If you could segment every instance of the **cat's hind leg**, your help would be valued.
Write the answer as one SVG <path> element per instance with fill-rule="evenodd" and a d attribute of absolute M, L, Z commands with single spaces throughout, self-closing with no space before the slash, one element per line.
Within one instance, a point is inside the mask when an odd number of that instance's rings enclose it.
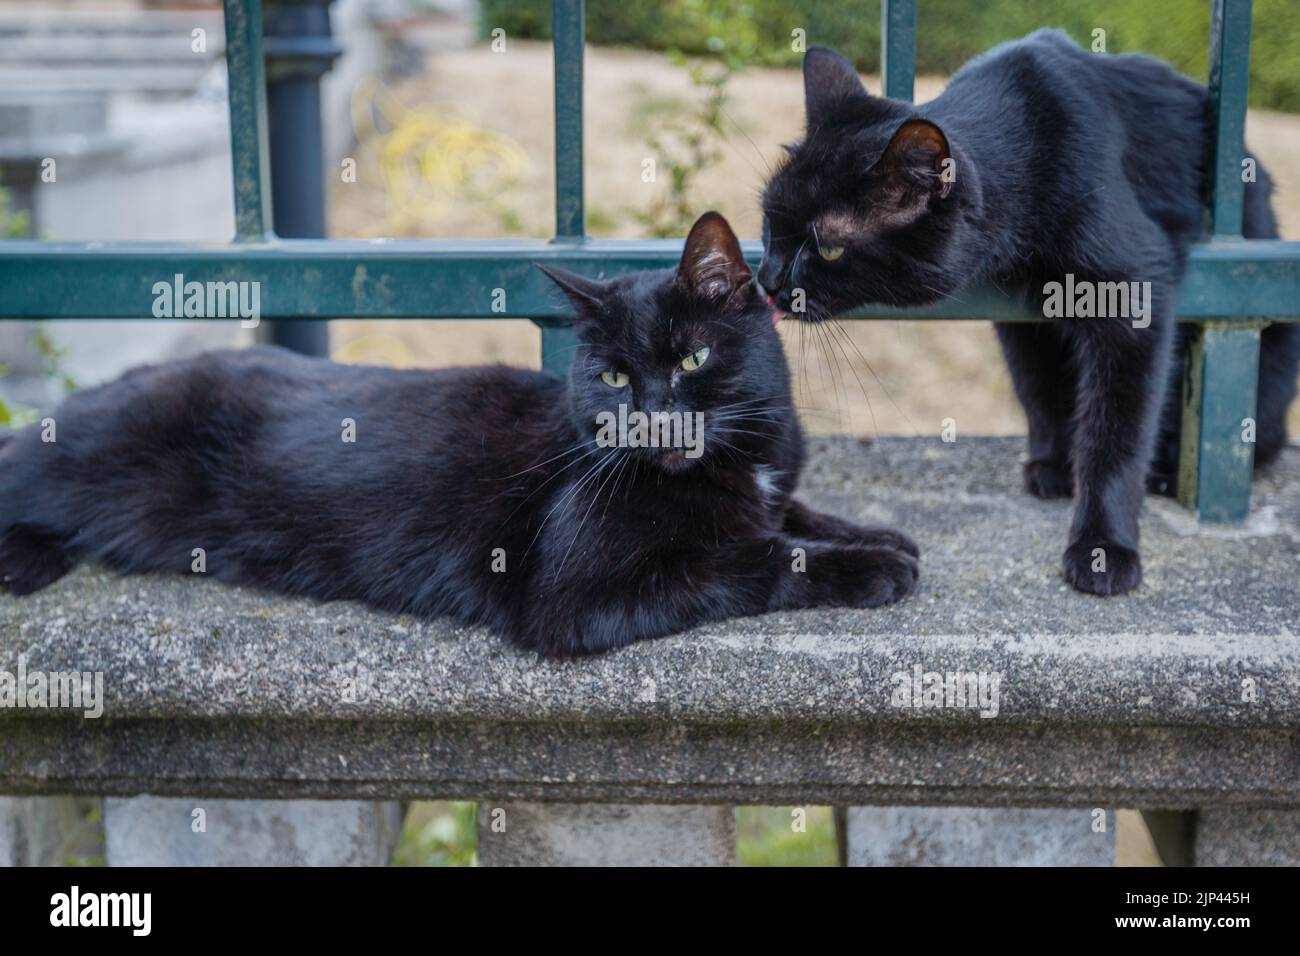
<path fill-rule="evenodd" d="M 1155 448 L 1147 480 L 1147 491 L 1152 494 L 1176 497 L 1179 466 L 1183 404 L 1182 390 L 1190 351 L 1191 327 L 1181 324 L 1176 330 L 1169 371 L 1166 377 L 1166 386 Z"/>
<path fill-rule="evenodd" d="M 915 557 L 919 557 L 919 548 L 907 535 L 890 528 L 860 525 L 837 517 L 814 511 L 793 499 L 789 499 L 784 512 L 782 531 L 791 537 L 872 547 L 883 547 L 898 550 Z"/>
<path fill-rule="evenodd" d="M 1255 453 L 1255 466 L 1267 466 L 1287 443 L 1286 421 L 1289 408 L 1297 394 L 1297 372 L 1300 367 L 1300 323 L 1273 323 L 1261 332 L 1258 392 L 1256 418 L 1258 425 Z M 1273 239 L 1279 236 L 1275 213 L 1271 205 L 1273 182 L 1267 171 L 1259 163 L 1255 182 L 1246 185 L 1243 212 L 1243 235 L 1247 238 Z"/>
<path fill-rule="evenodd" d="M 999 323 L 995 327 L 1016 393 L 1028 420 L 1028 460 L 1024 467 L 1024 488 L 1030 494 L 1044 499 L 1070 497 L 1074 489 L 1070 456 L 1072 415 L 1075 389 L 1074 368 L 1070 358 L 1069 329 L 1049 324 Z"/>
<path fill-rule="evenodd" d="M 1255 452 L 1255 467 L 1267 466 L 1276 458 L 1287 442 L 1287 416 L 1289 408 L 1297 395 L 1297 372 L 1300 367 L 1300 324 L 1279 322 L 1266 327 L 1261 334 L 1257 413 L 1258 431 Z"/>

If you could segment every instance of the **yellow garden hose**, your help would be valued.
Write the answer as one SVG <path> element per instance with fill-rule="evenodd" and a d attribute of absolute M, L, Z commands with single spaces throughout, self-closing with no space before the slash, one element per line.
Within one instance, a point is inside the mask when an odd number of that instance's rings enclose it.
<path fill-rule="evenodd" d="M 353 126 L 359 143 L 374 153 L 389 199 L 389 226 L 396 231 L 407 231 L 422 223 L 441 219 L 456 200 L 490 203 L 527 173 L 531 165 L 527 152 L 511 138 L 455 115 L 455 108 L 444 102 L 416 108 L 401 102 L 392 91 L 369 78 L 355 86 L 352 99 Z"/>

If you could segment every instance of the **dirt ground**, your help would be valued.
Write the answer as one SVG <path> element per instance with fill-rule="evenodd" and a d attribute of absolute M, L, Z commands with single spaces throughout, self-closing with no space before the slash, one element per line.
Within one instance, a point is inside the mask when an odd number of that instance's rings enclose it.
<path fill-rule="evenodd" d="M 330 230 L 334 237 L 546 237 L 553 231 L 552 63 L 549 45 L 511 41 L 503 54 L 482 47 L 432 54 L 422 75 L 387 89 L 359 89 L 353 116 L 363 140 L 357 151 L 356 183 L 335 182 L 330 196 Z M 796 396 L 809 431 L 826 433 L 937 435 L 945 418 L 955 419 L 959 435 L 1022 433 L 1026 428 L 988 322 L 845 322 L 852 345 L 809 334 L 796 322 L 781 326 L 796 379 Z M 635 214 L 666 194 L 667 183 L 643 183 L 643 160 L 656 157 L 646 139 L 667 117 L 687 113 L 700 98 L 685 70 L 660 54 L 588 47 L 585 68 L 586 199 L 592 235 L 633 239 L 646 234 Z M 730 80 L 720 159 L 691 190 L 696 211 L 714 208 L 726 215 L 743 239 L 759 237 L 758 191 L 783 142 L 796 138 L 803 120 L 801 76 L 796 70 L 748 69 Z M 527 321 L 460 322 L 337 322 L 334 327 L 336 357 L 343 360 L 426 366 L 496 362 L 536 366 L 539 334 Z M 1285 238 L 1300 239 L 1300 115 L 1251 111 L 1246 138 L 1279 184 L 1276 200 Z M 943 90 L 944 78 L 922 77 L 917 84 L 917 100 L 928 100 Z M 1299 402 L 1291 414 L 1291 433 L 1300 434 Z M 879 91 L 879 80 L 868 77 L 868 88 Z"/>

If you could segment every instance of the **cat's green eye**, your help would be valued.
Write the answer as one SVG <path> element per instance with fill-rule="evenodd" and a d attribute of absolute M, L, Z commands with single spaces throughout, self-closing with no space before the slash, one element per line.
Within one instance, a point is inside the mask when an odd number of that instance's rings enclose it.
<path fill-rule="evenodd" d="M 844 252 L 844 247 L 840 246 L 836 246 L 824 247 L 818 246 L 818 251 L 821 257 L 827 261 L 834 261 L 840 258 Z"/>
<path fill-rule="evenodd" d="M 710 350 L 707 346 L 693 352 L 684 358 L 680 364 L 683 369 L 687 371 L 694 371 L 700 368 L 705 362 L 709 356 Z"/>
<path fill-rule="evenodd" d="M 604 371 L 601 375 L 601 379 L 609 386 L 616 389 L 621 389 L 628 385 L 629 381 L 629 376 L 624 372 L 612 369 Z"/>

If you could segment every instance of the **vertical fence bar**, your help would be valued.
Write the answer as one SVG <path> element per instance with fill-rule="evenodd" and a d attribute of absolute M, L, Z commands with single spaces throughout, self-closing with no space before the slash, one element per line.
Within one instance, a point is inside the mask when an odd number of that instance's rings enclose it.
<path fill-rule="evenodd" d="M 578 340 L 576 334 L 570 325 L 556 325 L 548 323 L 538 323 L 541 327 L 541 352 L 542 368 L 563 378 L 567 377 L 569 368 Z"/>
<path fill-rule="evenodd" d="M 914 96 L 916 53 L 916 17 L 915 0 L 881 0 L 881 67 L 884 96 L 911 102 Z"/>
<path fill-rule="evenodd" d="M 341 52 L 332 37 L 329 0 L 264 0 L 263 40 L 266 68 L 266 97 L 270 130 L 270 156 L 273 219 L 278 236 L 286 238 L 322 238 L 326 237 L 324 144 L 320 82 Z M 270 342 L 300 353 L 323 357 L 329 354 L 329 320 L 297 320 L 269 322 L 262 330 Z"/>
<path fill-rule="evenodd" d="M 553 0 L 554 97 L 555 121 L 556 241 L 581 241 L 585 234 L 583 140 L 583 64 L 585 37 L 584 0 Z M 541 325 L 542 367 L 561 376 L 566 375 L 577 339 L 571 327 L 547 323 Z"/>
<path fill-rule="evenodd" d="M 1241 165 L 1245 157 L 1244 134 L 1248 91 L 1252 0 L 1214 0 L 1212 10 L 1209 75 L 1209 87 L 1216 138 L 1213 156 L 1213 195 L 1212 214 L 1214 235 L 1240 236 L 1242 232 L 1244 186 Z"/>
<path fill-rule="evenodd" d="M 224 7 L 236 233 L 236 239 L 261 239 L 273 233 L 265 74 L 262 45 L 262 10 L 260 0 L 225 0 Z"/>
<path fill-rule="evenodd" d="M 1184 387 L 1178 498 L 1206 524 L 1237 524 L 1249 515 L 1254 449 L 1252 422 L 1257 410 L 1260 332 L 1266 322 L 1201 324 L 1190 343 Z M 1242 236 L 1244 188 L 1241 163 L 1245 157 L 1244 133 L 1248 90 L 1252 0 L 1214 0 L 1211 21 L 1209 88 L 1214 123 L 1212 233 L 1219 238 Z"/>
<path fill-rule="evenodd" d="M 1256 413 L 1261 322 L 1244 328 L 1240 322 L 1226 323 L 1206 323 L 1198 328 L 1190 347 L 1184 389 L 1178 499 L 1206 524 L 1240 524 L 1249 514 L 1254 452 L 1253 431 L 1247 423 Z"/>
<path fill-rule="evenodd" d="M 583 141 L 583 65 L 585 34 L 583 0 L 554 0 L 553 9 L 556 205 L 556 237 L 563 239 L 580 239 L 584 234 Z"/>

